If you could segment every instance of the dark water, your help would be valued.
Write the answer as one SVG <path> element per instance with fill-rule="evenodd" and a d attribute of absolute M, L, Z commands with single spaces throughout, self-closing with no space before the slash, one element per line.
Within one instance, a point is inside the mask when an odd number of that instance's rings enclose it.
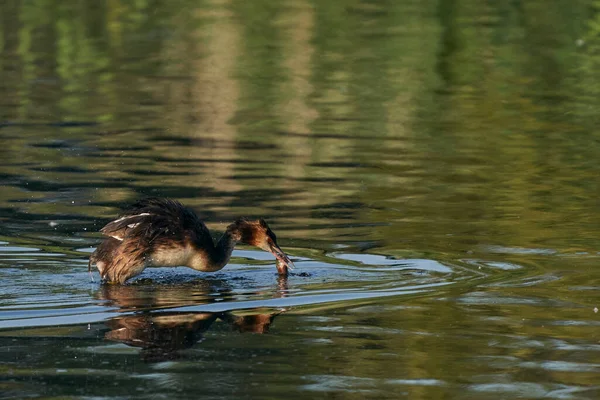
<path fill-rule="evenodd" d="M 473 2 L 387 1 L 130 1 L 80 2 L 7 0 L 0 3 L 0 398 L 226 398 L 595 399 L 600 398 L 600 117 L 600 8 L 592 1 Z M 278 279 L 271 255 L 241 246 L 229 266 L 215 274 L 202 274 L 186 268 L 152 268 L 125 286 L 103 286 L 87 277 L 87 258 L 101 239 L 97 231 L 126 205 L 145 196 L 168 196 L 192 206 L 216 233 L 238 216 L 265 217 L 298 267 L 287 280 Z"/>

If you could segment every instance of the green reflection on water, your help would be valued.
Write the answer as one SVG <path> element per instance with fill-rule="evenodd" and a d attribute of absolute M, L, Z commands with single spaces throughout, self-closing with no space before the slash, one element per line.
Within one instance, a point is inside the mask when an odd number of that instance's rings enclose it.
<path fill-rule="evenodd" d="M 211 396 L 224 393 L 300 397 L 335 393 L 344 398 L 407 396 L 426 399 L 459 396 L 467 389 L 471 398 L 487 398 L 494 391 L 531 398 L 572 393 L 572 398 L 594 398 L 598 364 L 597 329 L 599 227 L 598 41 L 600 22 L 597 1 L 467 2 L 448 1 L 202 1 L 8 1 L 0 2 L 0 232 L 1 240 L 71 257 L 71 266 L 54 256 L 47 262 L 28 254 L 2 258 L 2 273 L 35 293 L 88 300 L 86 288 L 69 286 L 84 263 L 76 263 L 81 248 L 98 243 L 93 233 L 125 203 L 146 195 L 173 196 L 198 209 L 211 228 L 222 229 L 225 222 L 241 215 L 267 217 L 285 246 L 316 263 L 344 263 L 342 253 L 431 260 L 450 266 L 449 287 L 425 295 L 373 301 L 362 309 L 344 303 L 295 309 L 275 320 L 273 336 L 207 334 L 211 341 L 190 348 L 188 363 L 172 365 L 175 377 L 154 374 L 129 347 L 108 347 L 100 333 L 75 346 L 101 374 L 89 376 L 85 362 L 72 364 L 61 340 L 82 333 L 56 328 L 57 344 L 20 342 L 4 362 L 15 362 L 1 374 L 42 375 L 37 393 L 80 395 L 72 377 L 88 374 L 92 394 L 123 395 L 119 388 L 104 391 L 116 371 L 152 381 L 166 393 L 175 378 L 191 391 L 203 389 L 202 382 L 219 380 L 220 389 L 210 388 Z M 296 290 L 350 292 L 361 285 L 326 280 Z M 187 373 L 197 374 L 198 362 L 221 361 L 218 372 L 231 377 L 230 381 L 204 368 L 203 379 L 189 379 Z M 20 303 L 6 291 L 0 299 L 3 308 Z M 26 390 L 25 385 L 5 380 L 1 390 Z M 55 369 L 72 368 L 64 382 Z M 35 347 L 51 349 L 36 360 Z M 90 347 L 115 355 L 96 357 Z M 61 289 L 53 292 L 39 282 L 46 281 Z M 51 335 L 40 329 L 33 338 Z"/>

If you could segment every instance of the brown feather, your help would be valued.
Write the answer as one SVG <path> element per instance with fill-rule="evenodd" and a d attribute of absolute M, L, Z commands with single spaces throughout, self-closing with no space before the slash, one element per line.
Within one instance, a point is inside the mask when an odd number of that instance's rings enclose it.
<path fill-rule="evenodd" d="M 130 278 L 139 274 L 148 266 L 175 266 L 184 265 L 200 271 L 217 271 L 224 267 L 229 260 L 235 244 L 240 241 L 272 252 L 279 258 L 283 257 L 290 262 L 277 246 L 275 234 L 271 231 L 264 220 L 251 221 L 244 219 L 240 219 L 231 224 L 216 245 L 206 227 L 194 212 L 177 201 L 166 199 L 151 198 L 137 202 L 128 210 L 102 228 L 101 232 L 107 237 L 90 256 L 89 269 L 95 263 L 103 280 L 116 283 L 123 283 Z"/>

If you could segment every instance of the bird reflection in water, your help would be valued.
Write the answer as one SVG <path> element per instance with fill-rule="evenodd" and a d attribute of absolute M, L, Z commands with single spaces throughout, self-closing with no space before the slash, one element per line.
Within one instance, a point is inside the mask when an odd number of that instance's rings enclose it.
<path fill-rule="evenodd" d="M 141 348 L 141 356 L 144 361 L 155 362 L 181 358 L 180 350 L 190 348 L 203 339 L 203 335 L 218 320 L 230 326 L 232 330 L 242 333 L 254 333 L 261 334 L 268 333 L 271 325 L 277 315 L 281 314 L 284 310 L 251 313 L 245 312 L 243 316 L 229 311 L 221 312 L 174 312 L 170 311 L 160 312 L 160 309 L 210 303 L 215 301 L 215 296 L 208 296 L 218 290 L 221 302 L 233 299 L 226 281 L 214 280 L 216 281 L 200 281 L 181 286 L 139 285 L 122 286 L 104 285 L 98 293 L 98 298 L 109 301 L 111 305 L 120 307 L 120 311 L 127 312 L 135 311 L 135 314 L 113 318 L 105 322 L 109 330 L 104 335 L 105 339 L 124 343 L 130 346 Z M 287 288 L 287 279 L 279 278 L 278 290 L 274 297 L 280 297 Z"/>

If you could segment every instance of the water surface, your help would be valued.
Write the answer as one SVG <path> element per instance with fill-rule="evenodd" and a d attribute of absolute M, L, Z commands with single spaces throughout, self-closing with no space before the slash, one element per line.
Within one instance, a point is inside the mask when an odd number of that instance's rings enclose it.
<path fill-rule="evenodd" d="M 600 212 L 598 208 L 600 137 L 598 129 L 598 11 L 593 2 L 537 1 L 522 3 L 340 1 L 323 3 L 299 0 L 246 2 L 182 1 L 93 2 L 7 1 L 0 3 L 0 398 L 226 398 L 595 399 L 600 397 Z M 277 277 L 272 255 L 241 246 L 226 269 L 206 275 L 186 268 L 151 268 L 125 286 L 106 286 L 88 279 L 87 258 L 101 239 L 98 230 L 128 204 L 148 196 L 173 197 L 194 208 L 216 236 L 236 217 L 265 217 L 298 268 L 286 280 Z"/>

